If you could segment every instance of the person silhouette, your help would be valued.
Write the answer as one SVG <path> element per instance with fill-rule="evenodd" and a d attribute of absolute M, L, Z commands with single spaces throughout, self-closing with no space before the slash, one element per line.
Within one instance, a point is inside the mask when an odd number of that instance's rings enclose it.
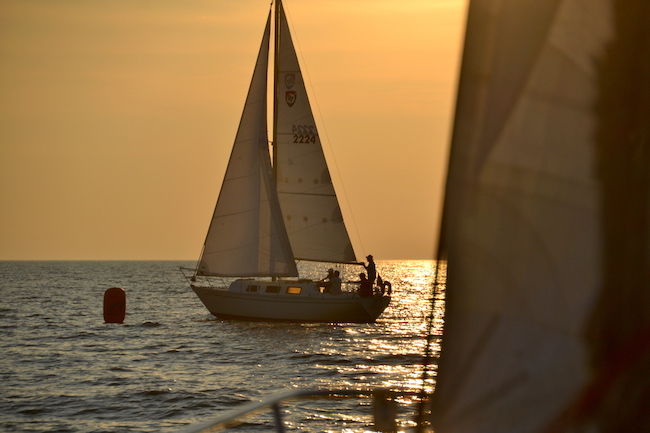
<path fill-rule="evenodd" d="M 368 281 L 369 279 L 371 285 L 375 284 L 375 280 L 377 275 L 376 270 L 376 266 L 372 255 L 368 255 L 366 258 L 368 262 L 368 266 L 364 264 L 364 268 L 365 268 L 368 274 Z"/>
<path fill-rule="evenodd" d="M 360 279 L 359 296 L 362 297 L 370 297 L 373 295 L 373 291 L 372 284 L 369 279 L 368 280 L 364 272 L 359 274 Z"/>
<path fill-rule="evenodd" d="M 342 293 L 341 286 L 342 284 L 340 276 L 340 273 L 337 269 L 329 280 L 330 284 L 330 293 L 334 295 L 337 295 Z"/>
<path fill-rule="evenodd" d="M 319 281 L 319 286 L 324 288 L 323 293 L 328 293 L 331 291 L 332 279 L 334 275 L 334 270 L 330 267 L 327 272 L 327 276 L 320 280 Z"/>

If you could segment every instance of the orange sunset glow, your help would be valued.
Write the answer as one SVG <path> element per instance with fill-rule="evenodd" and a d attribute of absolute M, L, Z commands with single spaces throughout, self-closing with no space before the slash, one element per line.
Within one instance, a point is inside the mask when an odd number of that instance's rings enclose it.
<path fill-rule="evenodd" d="M 200 252 L 235 135 L 269 7 L 269 1 L 254 0 L 114 1 L 71 2 L 63 0 L 32 1 L 4 0 L 0 8 L 0 260 L 81 260 L 196 259 Z M 466 7 L 465 0 L 404 1 L 400 0 L 284 0 L 335 184 L 358 256 L 372 254 L 378 259 L 433 259 Z"/>

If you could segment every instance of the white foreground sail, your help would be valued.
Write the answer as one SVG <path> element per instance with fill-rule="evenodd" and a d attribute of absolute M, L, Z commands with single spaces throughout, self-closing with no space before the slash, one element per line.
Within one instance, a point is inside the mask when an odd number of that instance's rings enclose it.
<path fill-rule="evenodd" d="M 210 312 L 219 317 L 258 320 L 284 320 L 306 322 L 371 322 L 377 319 L 390 302 L 390 296 L 377 286 L 375 296 L 363 297 L 352 291 L 336 294 L 327 293 L 315 282 L 308 280 L 276 280 L 285 277 L 298 277 L 296 259 L 343 264 L 358 264 L 341 212 L 326 162 L 282 4 L 278 0 L 275 12 L 275 56 L 273 122 L 273 156 L 269 152 L 267 113 L 267 89 L 271 35 L 271 11 L 268 18 L 249 91 L 230 159 L 200 260 L 193 279 L 197 277 L 268 277 L 273 280 L 237 279 L 226 289 L 192 284 L 193 288 Z"/>
<path fill-rule="evenodd" d="M 432 421 L 436 433 L 502 433 L 648 431 L 650 359 L 650 306 L 648 269 L 649 135 L 648 124 L 650 40 L 642 31 L 650 13 L 647 1 L 573 0 L 471 0 L 449 168 L 441 248 L 448 258 L 445 326 Z"/>

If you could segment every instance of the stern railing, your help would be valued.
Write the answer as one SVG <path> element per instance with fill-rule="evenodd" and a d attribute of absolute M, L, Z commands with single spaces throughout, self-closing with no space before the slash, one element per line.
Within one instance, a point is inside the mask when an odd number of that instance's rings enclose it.
<path fill-rule="evenodd" d="M 245 418 L 252 414 L 267 408 L 272 412 L 275 423 L 275 432 L 282 433 L 286 431 L 281 408 L 281 404 L 291 400 L 323 398 L 366 398 L 371 397 L 373 401 L 373 421 L 374 431 L 384 433 L 393 433 L 398 431 L 397 420 L 398 405 L 396 398 L 406 396 L 421 396 L 421 392 L 409 391 L 395 391 L 382 388 L 368 389 L 331 389 L 319 388 L 317 389 L 291 389 L 268 397 L 260 401 L 246 403 L 237 408 L 227 411 L 220 415 L 208 420 L 188 426 L 178 431 L 178 433 L 200 433 L 217 431 L 235 427 L 241 424 Z"/>

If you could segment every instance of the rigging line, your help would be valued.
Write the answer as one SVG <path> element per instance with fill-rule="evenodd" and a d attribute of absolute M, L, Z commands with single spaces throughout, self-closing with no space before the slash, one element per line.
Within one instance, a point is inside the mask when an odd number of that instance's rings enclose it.
<path fill-rule="evenodd" d="M 443 262 L 447 267 L 447 244 L 444 230 L 445 224 L 445 214 L 444 210 L 439 223 L 438 231 L 439 235 L 435 250 L 436 263 L 434 269 L 433 281 L 431 289 L 431 297 L 430 310 L 427 323 L 427 329 L 425 351 L 423 359 L 419 408 L 417 409 L 415 422 L 416 426 L 416 433 L 422 433 L 426 431 L 427 417 L 426 411 L 428 400 L 432 396 L 427 397 L 427 380 L 434 375 L 430 373 L 433 357 L 433 351 L 432 346 L 435 339 L 440 339 L 442 335 L 433 335 L 432 333 L 436 316 L 436 302 L 441 297 L 442 289 L 446 291 L 447 269 L 442 274 L 441 267 Z"/>
<path fill-rule="evenodd" d="M 335 172 L 345 200 L 345 204 L 349 213 L 353 229 L 362 251 L 365 253 L 366 250 L 356 222 L 348 194 L 347 193 L 335 155 L 333 151 L 323 116 L 319 106 L 315 91 L 313 86 L 295 27 L 293 23 L 291 15 L 285 6 L 284 12 L 293 37 L 293 42 L 299 57 L 299 65 L 302 65 L 301 72 L 303 76 L 303 81 L 309 85 L 310 94 L 314 97 L 309 99 L 315 106 L 322 129 L 318 134 L 322 144 L 327 143 L 333 166 Z M 347 228 L 350 225 L 346 224 Z"/>
<path fill-rule="evenodd" d="M 200 265 L 203 255 L 205 251 L 205 241 L 202 247 L 200 254 L 195 266 L 194 271 L 194 275 L 195 277 L 198 273 Z M 206 242 L 207 240 L 207 235 L 206 237 Z"/>

